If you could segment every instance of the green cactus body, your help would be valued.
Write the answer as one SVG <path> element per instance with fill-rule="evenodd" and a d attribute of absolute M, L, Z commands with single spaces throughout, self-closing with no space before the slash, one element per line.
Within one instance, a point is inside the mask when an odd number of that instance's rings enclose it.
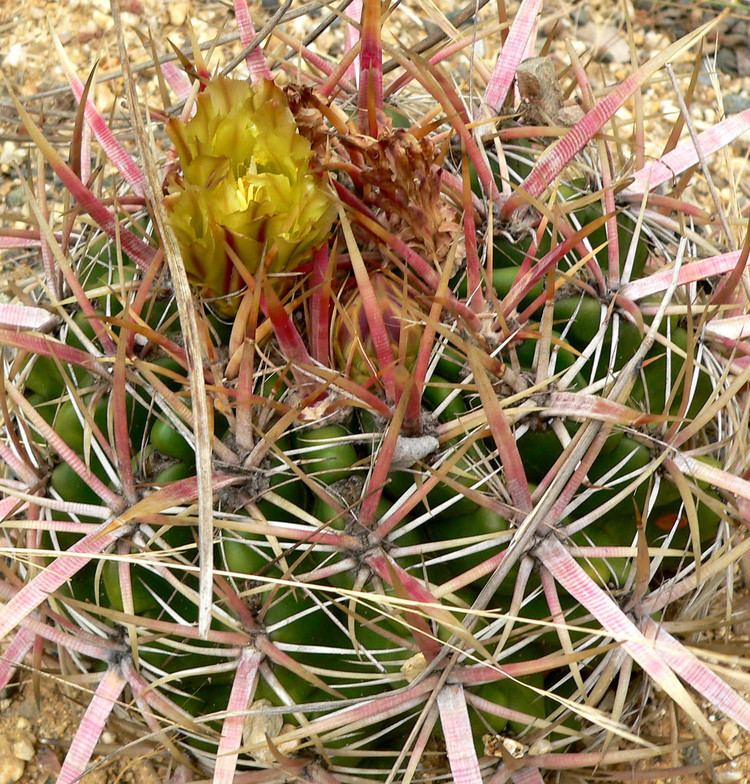
<path fill-rule="evenodd" d="M 511 269 L 521 264 L 531 245 L 531 238 L 522 237 L 519 242 L 502 239 L 496 241 L 493 252 L 493 258 L 495 265 L 501 268 Z M 629 247 L 633 239 L 635 228 L 635 219 L 625 211 L 617 211 L 618 239 L 621 271 L 624 267 Z M 600 226 L 588 234 L 587 239 L 591 249 L 595 251 L 594 257 L 601 268 L 606 271 L 609 262 L 606 245 L 607 237 L 605 226 Z M 574 220 L 584 228 L 602 216 L 601 202 L 597 201 L 573 212 Z M 641 235 L 636 246 L 631 272 L 631 278 L 636 278 L 641 275 L 648 255 L 648 246 Z M 548 231 L 542 238 L 536 253 L 536 258 L 540 259 L 551 250 L 550 234 Z M 564 195 L 580 197 L 580 192 L 561 186 L 560 193 Z M 496 279 L 496 287 L 503 278 Z"/>
<path fill-rule="evenodd" d="M 351 433 L 341 425 L 329 425 L 323 427 L 307 430 L 296 435 L 295 442 L 297 448 L 310 450 L 304 459 L 306 473 L 314 476 L 325 484 L 332 484 L 349 476 L 352 468 L 357 461 L 357 455 L 355 447 L 351 444 L 332 443 L 338 438 L 345 437 Z"/>
<path fill-rule="evenodd" d="M 195 460 L 194 447 L 169 423 L 160 419 L 153 423 L 150 429 L 150 442 L 152 446 L 166 456 L 188 463 Z M 218 414 L 215 418 L 214 430 L 219 438 L 226 430 L 227 424 L 224 417 Z"/>
<path fill-rule="evenodd" d="M 51 472 L 51 486 L 59 493 L 63 499 L 85 504 L 101 504 L 101 499 L 79 476 L 67 463 L 61 463 Z M 100 464 L 93 457 L 92 462 L 92 470 L 100 479 L 104 479 L 105 475 Z"/>
<path fill-rule="evenodd" d="M 669 408 L 669 413 L 677 413 L 684 395 L 679 391 L 672 395 L 676 384 L 684 385 L 684 374 L 680 373 L 684 366 L 684 359 L 675 352 L 669 351 L 661 345 L 656 345 L 651 351 L 632 392 L 633 401 L 642 406 L 648 405 L 649 410 L 663 411 L 670 396 L 673 400 Z M 691 380 L 691 400 L 685 416 L 693 417 L 701 410 L 712 396 L 714 387 L 710 377 L 701 366 L 697 365 L 693 367 L 693 376 Z M 684 352 L 687 348 L 687 331 L 682 328 L 674 328 L 670 334 L 670 339 L 675 346 Z"/>
<path fill-rule="evenodd" d="M 444 512 L 452 516 L 469 514 L 478 508 L 477 502 L 463 495 L 459 497 L 454 489 L 444 484 L 438 484 L 428 492 L 421 504 L 424 509 L 435 509 L 445 503 L 452 502 L 449 509 Z M 456 461 L 448 473 L 451 480 L 470 489 L 480 478 L 474 471 L 475 462 L 472 457 L 465 455 Z M 393 500 L 397 500 L 415 484 L 415 476 L 405 471 L 394 471 L 389 477 L 386 492 Z M 416 477 L 417 482 L 421 483 L 421 477 Z"/>
<path fill-rule="evenodd" d="M 182 463 L 178 462 L 165 468 L 154 477 L 154 485 L 159 486 L 166 485 L 172 482 L 178 481 L 194 475 L 195 467 L 189 462 Z"/>
<path fill-rule="evenodd" d="M 26 378 L 26 388 L 39 395 L 43 401 L 48 401 L 60 396 L 64 389 L 64 383 L 56 363 L 52 358 L 44 356 L 37 356 L 34 361 L 33 365 Z"/>
<path fill-rule="evenodd" d="M 494 539 L 497 534 L 508 530 L 509 522 L 497 513 L 479 506 L 473 512 L 463 515 L 442 516 L 430 522 L 429 526 L 430 538 L 434 540 L 452 540 L 460 538 L 486 536 L 488 541 Z M 508 542 L 504 540 L 489 548 L 485 548 L 473 554 L 468 554 L 454 559 L 448 562 L 448 570 L 455 575 L 459 575 L 484 562 L 492 555 L 506 548 Z"/>
<path fill-rule="evenodd" d="M 588 499 L 581 502 L 577 509 L 578 515 L 591 512 L 616 495 L 626 486 L 627 482 L 622 481 L 616 486 L 609 486 L 620 478 L 633 474 L 637 475 L 650 461 L 650 456 L 646 447 L 628 437 L 623 437 L 615 448 L 597 458 L 592 466 L 589 477 L 593 491 Z M 622 500 L 607 514 L 611 516 L 624 515 L 628 518 L 632 517 L 633 503 L 643 509 L 647 491 L 646 483 L 641 482 L 635 491 Z M 598 483 L 605 475 L 609 477 L 606 481 Z"/>
<path fill-rule="evenodd" d="M 373 542 L 360 518 L 363 499 L 350 488 L 365 482 L 377 459 L 379 443 L 365 437 L 384 432 L 380 415 L 361 405 L 356 417 L 344 417 L 345 424 L 294 427 L 277 438 L 261 469 L 267 478 L 231 510 L 252 523 L 253 532 L 234 522 L 215 532 L 215 569 L 241 591 L 252 589 L 256 597 L 247 603 L 261 633 L 309 674 L 304 677 L 275 662 L 267 663 L 273 678 L 257 677 L 252 704 L 284 708 L 283 723 L 294 728 L 302 706 L 328 702 L 334 693 L 357 704 L 404 687 L 404 668 L 417 658 L 419 633 L 410 627 L 416 617 L 398 605 L 388 609 L 389 597 L 400 597 L 402 577 L 386 586 L 358 551 L 279 538 L 284 525 L 356 538 L 366 549 Z M 515 523 L 461 491 L 470 488 L 490 499 L 500 470 L 494 437 L 487 437 L 463 454 L 389 537 L 388 550 L 410 549 L 397 559 L 406 576 L 437 586 L 458 579 L 495 557 L 493 569 L 451 591 L 451 608 L 466 611 L 476 601 L 514 534 Z M 212 644 L 182 640 L 178 634 L 156 635 L 140 654 L 149 672 L 164 674 L 180 688 L 168 698 L 195 717 L 225 712 L 234 679 L 231 657 Z M 538 728 L 479 707 L 485 702 L 543 720 L 556 706 L 543 696 L 545 674 L 506 679 L 469 689 L 469 717 L 475 753 L 482 754 L 488 734 L 523 739 Z M 135 467 L 153 460 L 160 469 L 138 479 L 150 488 L 165 488 L 196 475 L 194 446 L 169 423 L 128 396 L 128 420 Z M 622 476 L 642 470 L 651 461 L 648 449 L 618 428 L 610 434 L 573 501 L 576 516 L 593 513 L 620 491 Z M 470 421 L 479 401 L 476 392 L 455 391 L 471 367 L 462 352 L 448 344 L 424 387 L 421 410 L 437 424 Z M 569 368 L 596 337 L 604 310 L 595 297 L 561 296 L 554 305 L 555 329 L 549 334 L 557 373 Z M 85 431 L 73 402 L 66 398 L 59 372 L 40 357 L 27 379 L 28 399 L 74 452 L 85 453 Z M 165 618 L 165 605 L 187 624 L 197 621 L 196 606 L 154 571 L 129 562 L 133 611 L 142 623 Z M 648 483 L 643 483 L 602 518 L 568 540 L 573 547 L 629 547 L 634 539 L 633 506 L 644 507 Z M 391 469 L 371 526 L 389 518 L 395 505 L 439 470 L 437 460 L 464 443 L 458 435 L 412 467 Z M 391 753 L 405 735 L 377 721 L 365 728 L 335 732 L 318 746 L 327 765 L 356 769 L 364 759 L 352 751 L 377 734 L 379 747 Z M 551 423 L 541 417 L 515 442 L 529 483 L 543 481 L 564 451 Z M 515 623 L 533 637 L 517 661 L 559 651 L 558 632 L 533 622 L 551 619 L 536 567 L 525 582 L 525 593 L 536 592 L 538 598 L 525 602 Z M 643 339 L 635 326 L 621 318 L 616 333 L 611 324 L 603 337 L 599 360 L 590 360 L 569 391 L 623 367 Z M 100 588 L 93 563 L 83 570 L 69 595 L 124 613 L 118 560 L 107 559 L 100 569 Z M 690 534 L 679 514 L 679 493 L 665 478 L 647 528 L 650 546 L 657 546 L 675 526 L 671 547 L 688 547 Z M 632 567 L 632 558 L 580 558 L 579 562 L 593 583 L 608 591 L 623 588 Z M 631 398 L 645 408 L 665 399 L 666 365 L 655 347 Z M 255 392 L 275 405 L 262 408 L 269 424 L 287 407 L 296 380 L 276 370 L 259 377 Z M 99 505 L 103 501 L 64 462 L 53 469 L 50 484 L 66 500 Z M 537 359 L 540 322 L 530 322 L 520 338 L 500 356 L 532 377 Z M 186 369 L 171 356 L 145 356 L 168 389 L 179 392 L 187 387 Z M 574 596 L 558 591 L 566 622 L 582 628 L 569 632 L 574 645 L 584 643 L 597 627 L 583 617 Z M 492 284 L 501 300 L 513 289 L 523 251 L 522 243 L 512 246 L 513 261 L 495 268 Z M 109 395 L 86 391 L 82 397 L 103 437 L 110 440 Z M 192 558 L 197 542 L 193 526 L 169 528 L 163 542 Z M 516 563 L 495 591 L 491 606 L 504 612 L 517 589 L 520 566 Z M 371 344 L 355 360 L 339 358 L 356 382 L 365 382 L 376 362 Z M 389 332 L 393 347 L 399 349 L 403 369 L 413 372 L 417 352 L 398 327 Z M 704 503 L 697 503 L 702 541 L 715 535 L 720 517 Z M 164 300 L 152 301 L 149 320 L 154 328 L 171 317 Z M 426 621 L 439 644 L 455 635 L 444 619 Z M 316 586 L 293 585 L 297 573 L 323 573 L 333 571 Z M 191 739 L 193 750 L 216 754 L 217 742 L 208 736 Z M 231 427 L 231 420 L 216 414 L 213 434 L 220 440 Z M 85 336 L 95 341 L 92 323 L 79 312 L 73 317 Z M 385 593 L 385 601 L 352 600 L 352 590 L 367 595 Z M 582 422 L 571 418 L 562 425 L 573 439 Z M 708 400 L 702 373 L 694 407 Z M 76 373 L 76 384 L 97 386 L 92 374 Z M 392 304 L 401 294 L 398 286 L 382 283 Z M 673 327 L 670 339 L 685 348 L 685 332 Z M 523 308 L 543 291 L 538 283 L 520 303 Z M 82 350 L 86 346 L 69 330 L 68 344 Z M 435 744 L 443 743 L 444 732 L 439 723 L 432 734 Z M 90 286 L 105 286 L 104 271 L 98 270 Z M 221 719 L 206 721 L 207 730 L 221 732 Z M 438 542 L 445 547 L 432 554 L 418 550 Z M 107 477 L 93 455 L 91 467 L 106 482 Z M 57 541 L 71 545 L 81 537 L 65 534 Z M 292 461 L 307 475 L 304 480 L 289 469 Z M 575 732 L 581 722 L 568 718 L 564 725 Z M 198 584 L 192 573 L 184 578 L 194 591 Z M 355 565 L 344 570 L 335 568 L 346 559 Z M 675 380 L 681 364 L 674 362 L 670 373 Z M 138 280 L 134 268 L 128 266 L 129 281 Z M 321 689 L 315 679 L 322 678 L 330 690 Z M 274 535 L 260 532 L 267 523 Z"/>

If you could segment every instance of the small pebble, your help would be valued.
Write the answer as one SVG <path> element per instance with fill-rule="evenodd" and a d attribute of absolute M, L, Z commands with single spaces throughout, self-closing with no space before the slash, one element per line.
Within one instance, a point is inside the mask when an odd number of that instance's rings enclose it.
<path fill-rule="evenodd" d="M 715 779 L 718 784 L 734 784 L 734 782 L 740 782 L 744 780 L 744 774 L 738 770 L 727 769 L 725 770 L 715 772 Z"/>
<path fill-rule="evenodd" d="M 685 748 L 682 753 L 683 760 L 686 765 L 697 766 L 702 764 L 702 757 L 699 745 L 695 744 Z"/>
<path fill-rule="evenodd" d="M 659 50 L 666 47 L 668 44 L 668 40 L 662 33 L 654 31 L 646 31 L 644 40 L 646 48 L 650 51 Z"/>
<path fill-rule="evenodd" d="M 111 13 L 97 10 L 92 11 L 92 18 L 98 29 L 101 30 L 106 31 L 112 28 L 114 24 Z"/>
<path fill-rule="evenodd" d="M 735 51 L 737 66 L 737 71 L 740 77 L 745 77 L 750 76 L 750 53 L 745 49 L 737 48 Z"/>
<path fill-rule="evenodd" d="M 9 68 L 18 68 L 23 65 L 26 59 L 26 53 L 24 47 L 19 43 L 17 42 L 12 44 L 3 60 L 3 65 Z"/>
<path fill-rule="evenodd" d="M 27 762 L 33 759 L 35 754 L 34 746 L 30 740 L 25 737 L 15 741 L 12 745 L 12 750 L 16 759 Z"/>
<path fill-rule="evenodd" d="M 728 743 L 732 741 L 739 734 L 740 730 L 736 723 L 728 721 L 721 726 L 720 735 L 723 740 Z"/>
<path fill-rule="evenodd" d="M 662 114 L 667 115 L 675 115 L 679 114 L 679 108 L 671 99 L 665 99 L 660 102 L 660 106 Z"/>
<path fill-rule="evenodd" d="M 724 96 L 723 103 L 726 115 L 739 113 L 749 108 L 750 108 L 750 97 L 738 93 Z"/>
<path fill-rule="evenodd" d="M 729 755 L 733 758 L 739 757 L 743 754 L 745 750 L 742 743 L 740 739 L 736 739 L 728 745 L 728 749 Z"/>
<path fill-rule="evenodd" d="M 116 739 L 115 735 L 111 731 L 106 731 L 102 733 L 101 738 L 102 743 L 110 745 L 115 743 Z"/>
<path fill-rule="evenodd" d="M 96 89 L 96 104 L 100 111 L 106 114 L 110 113 L 115 104 L 116 98 L 115 94 L 106 83 L 100 83 Z"/>
<path fill-rule="evenodd" d="M 737 73 L 737 54 L 732 50 L 724 48 L 719 50 L 716 56 L 716 65 L 719 70 L 733 73 Z"/>
<path fill-rule="evenodd" d="M 427 35 L 430 36 L 441 33 L 441 28 L 435 23 L 428 19 L 422 20 L 422 25 Z"/>
<path fill-rule="evenodd" d="M 4 735 L 0 735 L 0 784 L 14 784 L 22 778 L 25 768 L 25 762 L 15 756 L 8 738 Z"/>
<path fill-rule="evenodd" d="M 174 2 L 174 1 L 169 4 L 169 23 L 177 27 L 182 25 L 185 21 L 187 17 L 189 8 L 187 2 Z"/>
<path fill-rule="evenodd" d="M 19 186 L 10 190 L 5 199 L 7 206 L 12 209 L 18 209 L 23 206 L 25 199 L 23 187 Z"/>

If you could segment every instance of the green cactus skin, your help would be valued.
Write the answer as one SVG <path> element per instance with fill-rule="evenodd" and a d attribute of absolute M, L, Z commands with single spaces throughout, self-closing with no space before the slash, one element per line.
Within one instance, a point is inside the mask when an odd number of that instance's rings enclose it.
<path fill-rule="evenodd" d="M 296 435 L 294 444 L 298 448 L 313 448 L 305 458 L 305 472 L 313 475 L 325 484 L 332 484 L 350 475 L 350 470 L 357 461 L 357 455 L 355 447 L 350 444 L 333 444 L 326 446 L 333 440 L 350 434 L 342 425 L 329 425 L 318 428 L 306 430 Z"/>

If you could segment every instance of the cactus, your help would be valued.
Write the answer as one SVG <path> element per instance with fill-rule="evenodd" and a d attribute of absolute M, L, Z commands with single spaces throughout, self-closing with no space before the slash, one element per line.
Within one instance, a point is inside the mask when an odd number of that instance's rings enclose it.
<path fill-rule="evenodd" d="M 550 147 L 532 118 L 562 119 L 561 89 L 548 81 L 543 113 L 532 97 L 514 114 L 511 88 L 540 3 L 524 0 L 485 84 L 481 106 L 462 99 L 439 62 L 399 52 L 392 77 L 383 72 L 380 4 L 363 0 L 361 23 L 346 34 L 359 45 L 359 65 L 335 69 L 299 44 L 309 68 L 278 87 L 260 48 L 246 54 L 251 81 L 211 74 L 198 53 L 164 74 L 187 105 L 168 122 L 165 170 L 133 102 L 141 165 L 110 134 L 74 73 L 79 133 L 84 117 L 124 181 L 115 208 L 49 145 L 29 112 L 16 102 L 21 121 L 78 206 L 57 225 L 30 191 L 37 226 L 22 241 L 41 248 L 47 274 L 4 314 L 4 514 L 9 560 L 1 584 L 5 604 L 0 633 L 10 636 L 0 676 L 5 687 L 36 644 L 97 684 L 57 781 L 72 782 L 84 773 L 110 712 L 125 713 L 147 741 L 176 760 L 183 781 L 553 781 L 564 770 L 581 780 L 636 764 L 642 772 L 677 747 L 640 744 L 640 716 L 648 697 L 671 700 L 703 736 L 721 744 L 696 695 L 750 730 L 750 707 L 699 651 L 703 631 L 720 628 L 725 613 L 710 602 L 744 552 L 742 529 L 748 515 L 746 293 L 739 284 L 747 251 L 686 256 L 711 244 L 670 230 L 697 209 L 651 190 L 699 160 L 688 143 L 646 167 L 616 178 L 601 130 L 624 100 L 668 59 L 708 34 L 704 25 L 593 105 L 585 77 L 575 63 L 585 113 Z M 400 97 L 414 79 L 439 109 L 421 118 Z M 243 45 L 256 35 L 244 1 L 234 6 Z M 3 231 L 3 245 L 19 244 L 13 231 Z M 190 78 L 199 89 L 191 116 Z"/>

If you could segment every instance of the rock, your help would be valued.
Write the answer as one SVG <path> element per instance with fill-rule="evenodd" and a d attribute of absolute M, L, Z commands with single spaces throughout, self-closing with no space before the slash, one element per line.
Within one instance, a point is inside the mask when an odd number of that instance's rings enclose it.
<path fill-rule="evenodd" d="M 100 111 L 106 115 L 108 115 L 112 110 L 116 101 L 116 95 L 105 81 L 97 85 L 96 90 L 96 104 Z"/>
<path fill-rule="evenodd" d="M 594 59 L 600 62 L 610 62 L 622 64 L 630 62 L 630 51 L 628 43 L 620 31 L 612 26 L 591 22 L 579 28 L 578 33 L 580 40 L 589 43 Z"/>
<path fill-rule="evenodd" d="M 737 71 L 739 76 L 743 77 L 750 76 L 750 51 L 743 47 L 737 47 L 735 50 L 735 54 L 737 65 Z"/>
<path fill-rule="evenodd" d="M 12 748 L 12 752 L 16 759 L 27 762 L 33 759 L 35 755 L 35 738 L 31 732 L 31 722 L 25 717 L 21 716 L 17 719 L 13 735 Z"/>
<path fill-rule="evenodd" d="M 85 775 L 77 780 L 78 784 L 109 784 L 110 779 L 108 770 L 100 770 L 95 770 Z M 95 757 L 94 762 L 98 761 Z"/>
<path fill-rule="evenodd" d="M 0 167 L 3 171 L 7 171 L 11 168 L 19 164 L 23 161 L 25 154 L 21 146 L 16 144 L 10 140 L 6 140 L 0 149 Z"/>
<path fill-rule="evenodd" d="M 17 186 L 8 193 L 5 200 L 8 207 L 12 209 L 19 209 L 25 204 L 25 196 L 23 186 Z"/>
<path fill-rule="evenodd" d="M 698 766 L 703 764 L 703 759 L 699 745 L 695 743 L 683 749 L 682 753 L 682 757 L 685 764 L 691 766 Z"/>
<path fill-rule="evenodd" d="M 736 738 L 740 733 L 740 728 L 732 721 L 726 721 L 721 726 L 720 734 L 722 740 L 728 743 Z"/>
<path fill-rule="evenodd" d="M 18 707 L 16 712 L 21 716 L 31 721 L 36 721 L 40 715 L 39 706 L 31 690 L 28 690 L 25 697 Z"/>
<path fill-rule="evenodd" d="M 665 49 L 669 44 L 669 40 L 662 32 L 652 31 L 645 32 L 644 41 L 645 47 L 650 51 Z"/>
<path fill-rule="evenodd" d="M 737 73 L 737 56 L 735 52 L 729 49 L 721 48 L 716 55 L 716 66 L 719 70 L 732 73 Z"/>
<path fill-rule="evenodd" d="M 726 115 L 738 113 L 750 108 L 750 97 L 740 94 L 731 94 L 725 96 L 723 100 L 723 104 Z"/>
<path fill-rule="evenodd" d="M 673 41 L 696 29 L 700 25 L 714 19 L 720 7 L 713 8 L 713 4 L 681 0 L 669 3 L 660 3 L 655 0 L 634 0 L 634 5 L 637 10 L 646 12 L 649 16 L 646 25 L 662 31 Z M 712 32 L 711 36 L 718 36 L 719 47 L 716 62 L 717 69 L 729 74 L 750 75 L 750 52 L 747 48 L 747 37 L 750 30 L 750 24 L 742 13 L 724 18 Z"/>
<path fill-rule="evenodd" d="M 61 763 L 59 759 L 52 749 L 47 747 L 41 746 L 37 752 L 35 758 L 35 766 L 42 772 L 52 778 L 47 781 L 57 779 L 61 769 Z"/>
<path fill-rule="evenodd" d="M 76 36 L 76 41 L 80 44 L 85 44 L 102 36 L 103 31 L 99 30 L 93 22 L 78 29 Z"/>
<path fill-rule="evenodd" d="M 97 10 L 92 11 L 92 18 L 98 29 L 104 31 L 110 30 L 114 25 L 111 13 Z"/>
<path fill-rule="evenodd" d="M 10 739 L 5 735 L 0 735 L 0 784 L 14 784 L 22 778 L 25 768 L 25 762 L 15 756 Z"/>
<path fill-rule="evenodd" d="M 422 25 L 425 32 L 428 36 L 439 34 L 441 32 L 441 28 L 435 23 L 428 19 L 422 20 Z"/>
<path fill-rule="evenodd" d="M 26 60 L 26 53 L 24 48 L 21 43 L 16 42 L 11 45 L 6 55 L 3 59 L 3 65 L 11 69 L 17 69 L 23 66 Z"/>
<path fill-rule="evenodd" d="M 560 38 L 564 38 L 573 28 L 571 21 L 567 18 L 551 15 L 547 20 L 541 21 L 539 30 L 541 35 L 551 40 L 555 40 Z"/>
<path fill-rule="evenodd" d="M 714 773 L 717 784 L 732 784 L 735 782 L 742 782 L 745 778 L 743 772 L 739 770 L 729 768 Z"/>
<path fill-rule="evenodd" d="M 732 758 L 737 758 L 744 754 L 745 750 L 741 739 L 736 739 L 729 745 L 728 749 L 729 753 Z"/>
<path fill-rule="evenodd" d="M 12 746 L 12 752 L 17 759 L 27 762 L 34 758 L 35 750 L 33 745 L 29 739 L 25 737 L 15 740 Z"/>
<path fill-rule="evenodd" d="M 188 15 L 189 4 L 183 0 L 174 0 L 169 5 L 169 23 L 174 26 L 179 27 L 184 23 Z"/>

